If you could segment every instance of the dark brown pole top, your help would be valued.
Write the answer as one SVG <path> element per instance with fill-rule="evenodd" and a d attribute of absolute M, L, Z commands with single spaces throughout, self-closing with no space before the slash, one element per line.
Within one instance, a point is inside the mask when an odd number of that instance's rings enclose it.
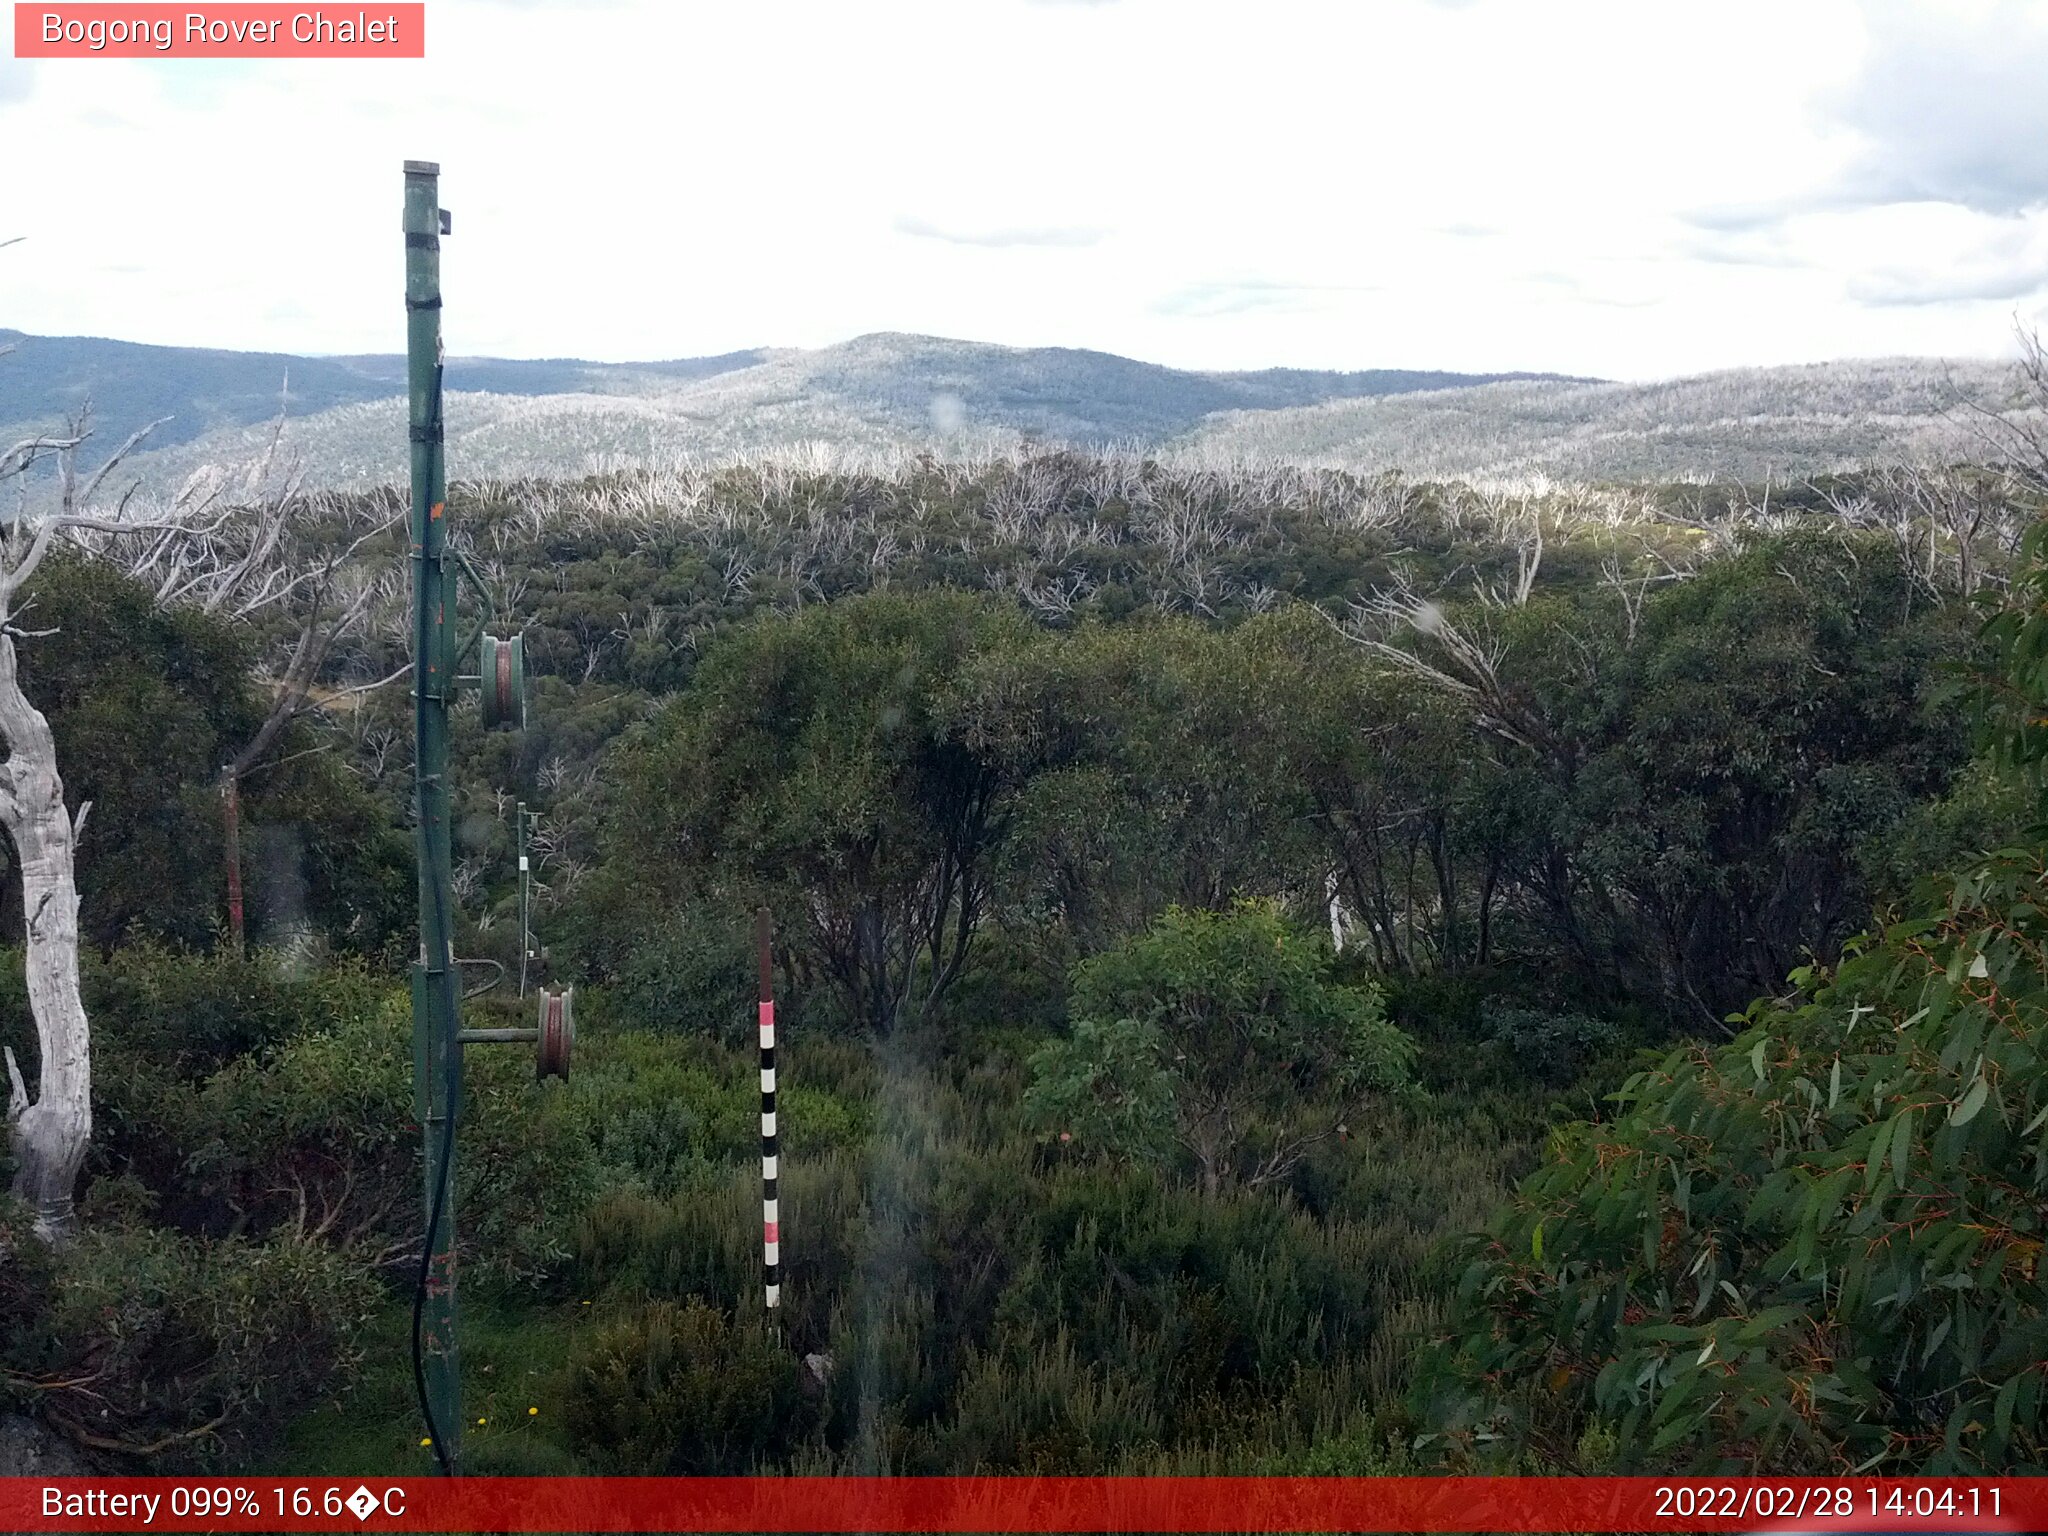
<path fill-rule="evenodd" d="M 765 905 L 757 909 L 755 925 L 759 981 L 759 1000 L 764 1003 L 772 1001 L 772 969 L 771 956 L 772 918 L 769 910 Z"/>

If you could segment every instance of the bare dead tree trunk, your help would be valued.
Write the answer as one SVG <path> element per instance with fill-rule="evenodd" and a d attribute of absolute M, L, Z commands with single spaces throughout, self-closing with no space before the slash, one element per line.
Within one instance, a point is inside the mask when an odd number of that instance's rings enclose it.
<path fill-rule="evenodd" d="M 79 903 L 73 850 L 91 806 L 82 803 L 75 816 L 66 807 L 52 729 L 21 687 L 12 618 L 17 598 L 41 563 L 57 533 L 127 533 L 175 526 L 94 518 L 79 510 L 152 427 L 136 432 L 79 487 L 75 453 L 91 430 L 83 413 L 64 439 L 33 438 L 0 454 L 0 481 L 23 473 L 48 454 L 59 457 L 61 510 L 34 523 L 23 517 L 0 536 L 0 744 L 8 755 L 0 767 L 0 820 L 13 844 L 21 873 L 25 935 L 25 980 L 38 1043 L 37 1088 L 32 1096 L 11 1047 L 4 1052 L 9 1081 L 8 1126 L 17 1166 L 13 1189 L 32 1208 L 35 1233 L 47 1242 L 62 1242 L 75 1228 L 75 1188 L 91 1138 L 90 1032 L 78 978 Z"/>
<path fill-rule="evenodd" d="M 91 1136 L 89 1027 L 81 995 L 77 954 L 79 901 L 74 878 L 74 845 L 89 806 L 81 806 L 75 822 L 66 807 L 49 723 L 20 688 L 13 635 L 0 628 L 0 739 L 9 755 L 0 769 L 0 818 L 13 842 L 21 870 L 26 921 L 26 981 L 40 1051 L 38 1092 L 32 1101 L 11 1048 L 5 1054 L 11 1088 L 8 1118 L 17 1167 L 13 1191 L 33 1209 L 36 1233 L 47 1241 L 61 1241 L 75 1228 L 74 1191 Z"/>
<path fill-rule="evenodd" d="M 232 948 L 238 957 L 245 952 L 245 922 L 239 834 L 240 813 L 239 774 L 236 764 L 230 763 L 221 769 L 228 910 Z"/>

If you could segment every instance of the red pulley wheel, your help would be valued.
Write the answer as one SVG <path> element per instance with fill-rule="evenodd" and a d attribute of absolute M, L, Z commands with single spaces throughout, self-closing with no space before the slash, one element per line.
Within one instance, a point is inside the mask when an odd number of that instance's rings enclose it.
<path fill-rule="evenodd" d="M 489 729 L 518 729 L 524 726 L 524 688 L 523 637 L 517 634 L 503 641 L 485 634 L 480 641 L 480 686 L 483 723 Z"/>
<path fill-rule="evenodd" d="M 572 1005 L 573 989 L 565 989 L 558 992 L 543 990 L 540 997 L 540 1013 L 537 1049 L 537 1078 L 557 1077 L 567 1080 L 574 1037 Z"/>

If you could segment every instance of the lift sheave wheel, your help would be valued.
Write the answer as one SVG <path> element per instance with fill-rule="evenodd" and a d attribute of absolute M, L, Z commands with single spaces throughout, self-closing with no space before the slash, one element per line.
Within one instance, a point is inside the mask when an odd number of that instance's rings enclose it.
<path fill-rule="evenodd" d="M 574 1037 L 572 1006 L 573 988 L 557 991 L 543 989 L 540 999 L 539 1030 L 536 1051 L 537 1080 L 553 1076 L 567 1080 Z"/>
<path fill-rule="evenodd" d="M 480 692 L 483 723 L 487 728 L 523 729 L 524 722 L 523 638 L 517 634 L 503 641 L 487 635 L 480 642 Z"/>

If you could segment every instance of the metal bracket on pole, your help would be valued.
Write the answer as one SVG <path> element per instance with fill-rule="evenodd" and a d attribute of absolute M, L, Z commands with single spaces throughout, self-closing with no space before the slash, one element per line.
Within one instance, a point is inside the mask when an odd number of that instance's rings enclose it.
<path fill-rule="evenodd" d="M 529 813 L 523 801 L 516 804 L 517 833 L 516 838 L 519 886 L 520 934 L 519 994 L 522 1000 L 526 995 L 529 963 L 533 957 L 531 934 L 531 882 L 529 844 Z"/>
<path fill-rule="evenodd" d="M 458 565 L 462 574 L 468 579 L 479 596 L 489 607 L 492 618 L 497 615 L 499 606 L 497 595 L 466 552 L 459 547 L 455 547 L 449 552 Z"/>

